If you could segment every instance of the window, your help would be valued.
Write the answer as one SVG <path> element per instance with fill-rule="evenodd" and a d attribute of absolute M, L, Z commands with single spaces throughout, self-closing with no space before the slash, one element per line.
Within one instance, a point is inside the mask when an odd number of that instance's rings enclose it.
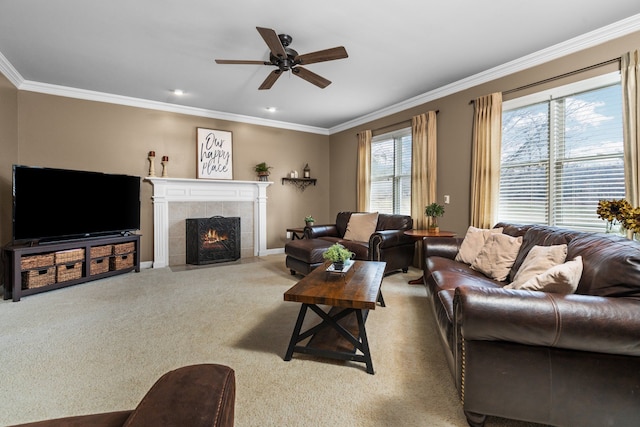
<path fill-rule="evenodd" d="M 619 73 L 604 76 L 504 103 L 503 108 L 501 167 L 498 221 L 545 224 L 590 231 L 601 231 L 604 223 L 596 215 L 597 202 L 601 199 L 625 198 L 623 157 L 622 96 Z"/>
<path fill-rule="evenodd" d="M 411 129 L 407 128 L 395 132 L 377 136 L 372 138 L 371 149 L 371 176 L 370 209 L 373 212 L 410 215 L 411 209 L 411 154 L 412 146 Z"/>

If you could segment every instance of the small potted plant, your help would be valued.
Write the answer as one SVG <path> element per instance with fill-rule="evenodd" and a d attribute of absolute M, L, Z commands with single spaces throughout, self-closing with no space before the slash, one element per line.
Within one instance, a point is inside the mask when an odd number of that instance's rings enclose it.
<path fill-rule="evenodd" d="M 313 226 L 315 221 L 315 220 L 312 215 L 309 215 L 304 218 L 306 226 Z"/>
<path fill-rule="evenodd" d="M 259 178 L 259 181 L 267 181 L 270 174 L 270 169 L 273 167 L 267 165 L 266 162 L 262 162 L 255 165 L 254 169 L 257 174 Z"/>
<path fill-rule="evenodd" d="M 434 202 L 429 205 L 425 206 L 425 214 L 429 219 L 427 228 L 431 231 L 438 232 L 439 230 L 438 222 L 437 218 L 443 216 L 445 212 L 444 206 Z"/>
<path fill-rule="evenodd" d="M 347 249 L 342 245 L 338 243 L 335 243 L 326 250 L 323 254 L 324 259 L 332 262 L 334 267 L 334 271 L 341 271 L 344 267 L 345 261 L 352 259 L 355 254 Z"/>

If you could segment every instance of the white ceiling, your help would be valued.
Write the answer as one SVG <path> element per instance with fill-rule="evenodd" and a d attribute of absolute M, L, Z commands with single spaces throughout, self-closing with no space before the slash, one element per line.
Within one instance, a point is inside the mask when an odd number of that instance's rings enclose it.
<path fill-rule="evenodd" d="M 193 108 L 204 115 L 216 116 L 219 111 L 227 118 L 267 120 L 328 131 L 433 91 L 571 40 L 615 23 L 626 33 L 640 29 L 639 0 L 541 0 L 525 3 L 510 0 L 433 2 L 402 0 L 328 0 L 312 2 L 297 0 L 243 0 L 225 1 L 199 0 L 0 0 L 0 70 L 21 89 L 65 93 L 82 97 L 93 92 L 127 103 L 134 99 Z M 283 75 L 269 91 L 257 90 L 273 67 L 260 65 L 217 65 L 213 59 L 268 60 L 268 49 L 255 27 L 267 27 L 294 37 L 291 46 L 301 54 L 344 45 L 350 58 L 308 65 L 308 69 L 334 82 L 325 89 L 319 88 L 295 76 Z M 173 88 L 185 90 L 183 97 L 172 94 Z M 276 113 L 266 112 L 266 107 L 277 107 Z"/>

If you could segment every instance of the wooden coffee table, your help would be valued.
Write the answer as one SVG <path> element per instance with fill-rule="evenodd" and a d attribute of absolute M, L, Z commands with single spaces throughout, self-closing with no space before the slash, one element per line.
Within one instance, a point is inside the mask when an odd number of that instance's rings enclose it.
<path fill-rule="evenodd" d="M 365 323 L 369 310 L 374 310 L 378 302 L 384 307 L 381 286 L 386 263 L 371 261 L 356 261 L 346 273 L 331 273 L 326 271 L 328 263 L 315 269 L 308 275 L 284 293 L 284 301 L 303 303 L 302 304 L 284 360 L 289 362 L 295 352 L 343 360 L 348 360 L 366 363 L 366 373 L 374 374 L 373 366 L 365 328 Z M 301 333 L 301 329 L 308 309 L 312 309 L 323 321 Z M 310 337 L 306 345 L 300 346 L 296 344 Z M 331 306 L 327 313 L 318 305 Z"/>

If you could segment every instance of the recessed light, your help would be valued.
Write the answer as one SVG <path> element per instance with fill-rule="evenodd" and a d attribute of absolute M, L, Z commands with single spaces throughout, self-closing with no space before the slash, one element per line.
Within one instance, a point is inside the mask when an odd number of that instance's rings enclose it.
<path fill-rule="evenodd" d="M 184 91 L 180 89 L 175 89 L 173 92 L 174 94 L 179 96 L 184 94 Z"/>
<path fill-rule="evenodd" d="M 276 107 L 266 107 L 266 110 L 269 112 L 276 112 Z"/>

